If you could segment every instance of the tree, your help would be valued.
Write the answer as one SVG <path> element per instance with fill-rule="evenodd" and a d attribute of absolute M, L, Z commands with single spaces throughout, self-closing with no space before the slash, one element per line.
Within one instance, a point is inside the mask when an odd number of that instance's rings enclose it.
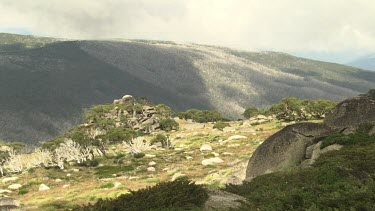
<path fill-rule="evenodd" d="M 156 104 L 156 108 L 157 114 L 158 114 L 162 117 L 164 118 L 168 118 L 172 116 L 173 112 L 171 108 L 168 106 L 164 104 L 158 104 L 157 106 Z"/>
<path fill-rule="evenodd" d="M 254 117 L 255 116 L 259 114 L 260 112 L 258 108 L 254 107 L 250 107 L 246 109 L 242 115 L 246 118 Z"/>

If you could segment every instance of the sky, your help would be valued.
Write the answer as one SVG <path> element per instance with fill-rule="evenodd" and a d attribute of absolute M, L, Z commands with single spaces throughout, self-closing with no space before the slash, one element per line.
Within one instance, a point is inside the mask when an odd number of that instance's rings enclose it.
<path fill-rule="evenodd" d="M 341 63 L 346 63 L 368 54 L 375 53 L 375 0 L 370 0 L 0 0 L 0 32 L 14 33 L 77 39 L 108 39 L 112 38 L 166 40 L 182 43 L 195 43 L 216 45 L 251 51 L 266 50 L 284 52 L 299 56 L 316 59 Z"/>

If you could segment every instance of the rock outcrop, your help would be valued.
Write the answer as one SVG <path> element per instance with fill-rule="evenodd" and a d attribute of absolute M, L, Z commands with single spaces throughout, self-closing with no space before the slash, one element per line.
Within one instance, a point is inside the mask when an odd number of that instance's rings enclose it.
<path fill-rule="evenodd" d="M 13 198 L 7 197 L 3 197 L 1 198 L 0 199 L 0 210 L 21 210 L 20 207 L 20 201 L 17 200 Z"/>
<path fill-rule="evenodd" d="M 375 124 L 375 99 L 365 95 L 346 100 L 338 104 L 326 117 L 323 124 L 311 123 L 301 123 L 287 126 L 283 129 L 265 140 L 255 151 L 249 161 L 246 171 L 246 180 L 250 180 L 258 176 L 269 173 L 286 169 L 294 166 L 309 167 L 323 153 L 334 150 L 338 150 L 343 146 L 337 145 L 328 146 L 323 149 L 320 148 L 321 140 L 334 132 L 339 132 L 348 133 L 353 132 L 363 124 Z"/>

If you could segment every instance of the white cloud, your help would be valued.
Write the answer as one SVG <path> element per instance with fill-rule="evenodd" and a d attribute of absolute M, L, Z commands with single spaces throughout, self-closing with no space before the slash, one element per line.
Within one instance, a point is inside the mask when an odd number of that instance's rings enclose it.
<path fill-rule="evenodd" d="M 44 35 L 71 38 L 118 38 L 174 40 L 180 42 L 193 42 L 226 46 L 249 50 L 260 49 L 265 49 L 290 52 L 366 52 L 375 51 L 375 4 L 373 0 L 276 0 L 96 0 L 0 0 L 0 27 L 10 27 L 25 28 L 37 35 Z"/>

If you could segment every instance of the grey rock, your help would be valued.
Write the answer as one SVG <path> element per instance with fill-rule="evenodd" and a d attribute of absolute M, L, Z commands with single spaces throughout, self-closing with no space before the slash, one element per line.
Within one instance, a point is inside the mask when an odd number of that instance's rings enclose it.
<path fill-rule="evenodd" d="M 216 189 L 208 189 L 208 191 L 209 197 L 204 206 L 205 210 L 228 210 L 237 208 L 241 206 L 241 202 L 246 204 L 246 199 L 243 197 L 235 194 L 220 190 Z"/>

